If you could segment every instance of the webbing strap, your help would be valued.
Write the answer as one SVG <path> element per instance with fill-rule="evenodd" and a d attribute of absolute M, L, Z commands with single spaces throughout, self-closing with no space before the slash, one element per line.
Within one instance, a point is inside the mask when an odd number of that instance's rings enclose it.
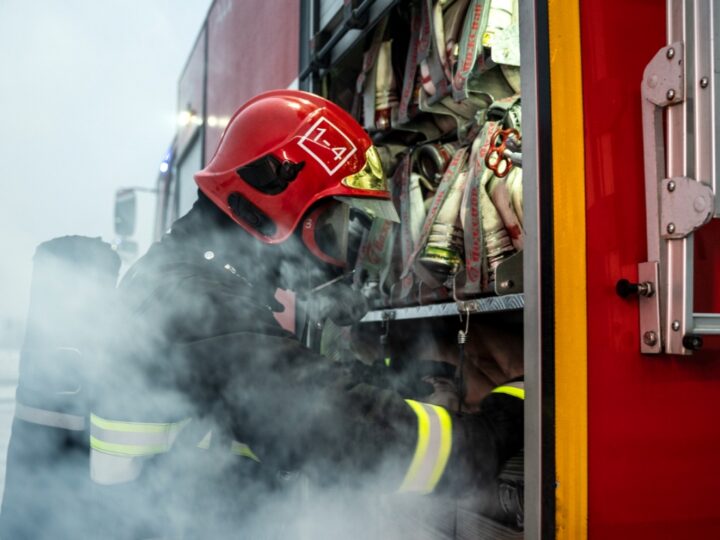
<path fill-rule="evenodd" d="M 460 43 L 460 52 L 455 74 L 452 82 L 453 96 L 457 101 L 468 97 L 467 88 L 467 82 L 477 63 L 481 66 L 479 71 L 483 71 L 485 60 L 481 45 L 481 36 L 487 24 L 488 10 L 486 6 L 488 0 L 472 0 L 471 4 L 466 15 Z"/>
<path fill-rule="evenodd" d="M 407 404 L 413 409 L 418 419 L 418 439 L 414 455 L 410 466 L 398 491 L 425 494 L 432 492 L 443 474 L 449 458 L 452 446 L 452 421 L 448 412 L 442 407 L 406 399 Z"/>
<path fill-rule="evenodd" d="M 524 383 L 521 381 L 515 381 L 517 382 L 507 383 L 496 388 L 492 390 L 492 393 L 500 393 L 505 394 L 524 400 L 525 396 Z"/>
<path fill-rule="evenodd" d="M 73 431 L 82 431 L 85 427 L 85 416 L 75 415 L 37 408 L 28 406 L 18 402 L 15 407 L 15 418 L 33 424 Z"/>
<path fill-rule="evenodd" d="M 100 452 L 123 456 L 147 456 L 167 452 L 174 442 L 177 436 L 190 420 L 189 418 L 174 423 L 147 423 L 106 420 L 91 413 L 90 440 L 91 448 Z"/>
<path fill-rule="evenodd" d="M 465 281 L 463 288 L 464 294 L 477 294 L 487 286 L 487 264 L 484 233 L 481 221 L 482 217 L 480 211 L 480 172 L 484 167 L 484 161 L 478 158 L 483 138 L 478 136 L 473 141 L 470 152 L 468 178 L 462 203 L 461 220 L 464 235 L 465 257 Z"/>
<path fill-rule="evenodd" d="M 414 2 L 411 6 L 411 35 L 405 65 L 402 90 L 398 113 L 398 120 L 401 124 L 409 121 L 410 107 L 412 103 L 415 86 L 415 77 L 417 72 L 419 39 L 420 35 L 420 11 Z"/>

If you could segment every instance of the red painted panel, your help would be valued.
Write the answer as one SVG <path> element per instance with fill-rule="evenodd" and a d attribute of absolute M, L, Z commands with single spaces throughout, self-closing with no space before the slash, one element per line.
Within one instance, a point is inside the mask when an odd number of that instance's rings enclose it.
<path fill-rule="evenodd" d="M 191 111 L 196 115 L 196 120 L 200 120 L 203 114 L 205 47 L 205 39 L 206 27 L 203 27 L 191 52 L 178 84 L 178 111 Z M 193 135 L 198 128 L 198 124 L 191 122 L 184 126 L 179 126 L 178 131 L 176 153 L 181 156 Z"/>
<path fill-rule="evenodd" d="M 208 122 L 206 134 L 206 162 L 214 154 L 225 122 L 240 105 L 255 95 L 266 90 L 288 87 L 299 74 L 299 2 L 295 0 L 216 0 L 208 17 L 209 42 L 208 47 L 208 93 L 207 108 Z"/>
<path fill-rule="evenodd" d="M 637 278 L 636 264 L 646 259 L 640 92 L 640 83 L 645 65 L 665 42 L 665 3 L 655 0 L 628 0 L 621 2 L 582 0 L 581 13 L 586 160 L 588 308 L 589 539 L 720 538 L 720 505 L 717 498 L 720 475 L 720 428 L 714 414 L 720 392 L 720 347 L 717 340 L 706 340 L 706 350 L 692 357 L 655 357 L 639 355 L 638 302 L 617 298 L 613 286 L 620 277 Z M 720 288 L 710 277 L 720 272 L 720 234 L 704 233 L 697 247 L 698 285 L 704 285 L 701 310 L 720 303 Z"/>

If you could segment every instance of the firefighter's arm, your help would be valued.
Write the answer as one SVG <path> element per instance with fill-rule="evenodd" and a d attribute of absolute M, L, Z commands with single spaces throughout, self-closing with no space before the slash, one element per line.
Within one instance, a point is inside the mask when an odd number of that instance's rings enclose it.
<path fill-rule="evenodd" d="M 404 447 L 396 446 L 395 451 L 404 452 L 404 465 L 399 467 L 400 477 L 396 478 L 398 492 L 404 493 L 427 494 L 433 492 L 445 492 L 460 493 L 472 491 L 485 483 L 494 481 L 503 463 L 522 449 L 523 441 L 523 410 L 524 390 L 522 382 L 518 381 L 496 387 L 482 402 L 479 412 L 471 414 L 459 414 L 440 406 L 416 400 L 404 399 L 405 411 L 399 411 L 395 418 L 389 420 L 391 424 L 403 424 L 394 428 L 406 438 Z"/>

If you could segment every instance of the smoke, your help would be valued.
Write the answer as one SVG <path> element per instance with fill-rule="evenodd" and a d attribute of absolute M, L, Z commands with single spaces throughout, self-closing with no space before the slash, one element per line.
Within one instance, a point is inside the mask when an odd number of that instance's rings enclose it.
<path fill-rule="evenodd" d="M 127 459 L 138 477 L 126 482 L 90 482 L 90 469 L 102 464 L 88 459 L 89 424 L 83 431 L 66 432 L 15 420 L 2 522 L 6 538 L 300 538 L 450 538 L 468 507 L 472 516 L 481 503 L 449 493 L 421 497 L 396 494 L 413 454 L 416 440 L 414 417 L 401 397 L 440 401 L 455 393 L 451 370 L 439 376 L 437 359 L 457 363 L 457 351 L 442 342 L 457 322 L 393 323 L 391 343 L 381 345 L 379 326 L 360 325 L 347 329 L 350 345 L 334 361 L 310 352 L 277 328 L 272 313 L 275 286 L 291 284 L 306 291 L 334 277 L 324 268 L 310 264 L 304 246 L 290 241 L 280 249 L 260 244 L 235 227 L 232 235 L 211 233 L 191 219 L 175 226 L 173 234 L 151 249 L 138 270 L 129 272 L 119 290 L 112 288 L 113 254 L 92 241 L 56 241 L 50 257 L 37 257 L 26 338 L 23 351 L 18 401 L 86 417 L 91 412 L 108 420 L 184 423 L 169 452 Z M 517 354 L 507 349 L 492 350 L 499 332 L 490 330 L 476 350 L 470 349 L 471 364 L 491 382 L 503 382 L 517 367 Z M 324 313 L 350 304 L 347 285 L 340 279 L 338 290 L 327 286 L 317 308 Z M 482 361 L 500 359 L 495 374 L 484 369 Z M 440 393 L 430 374 L 448 386 Z M 383 365 L 389 353 L 392 366 Z"/>

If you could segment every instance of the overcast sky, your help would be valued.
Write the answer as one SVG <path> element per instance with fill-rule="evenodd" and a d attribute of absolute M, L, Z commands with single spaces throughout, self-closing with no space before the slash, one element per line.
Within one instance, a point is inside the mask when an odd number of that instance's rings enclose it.
<path fill-rule="evenodd" d="M 0 171 L 0 321 L 7 316 L 24 317 L 27 304 L 32 255 L 38 243 L 54 237 L 69 234 L 99 236 L 112 241 L 114 192 L 117 187 L 130 185 L 153 186 L 161 159 L 175 129 L 177 81 L 212 0 L 0 0 Z"/>

